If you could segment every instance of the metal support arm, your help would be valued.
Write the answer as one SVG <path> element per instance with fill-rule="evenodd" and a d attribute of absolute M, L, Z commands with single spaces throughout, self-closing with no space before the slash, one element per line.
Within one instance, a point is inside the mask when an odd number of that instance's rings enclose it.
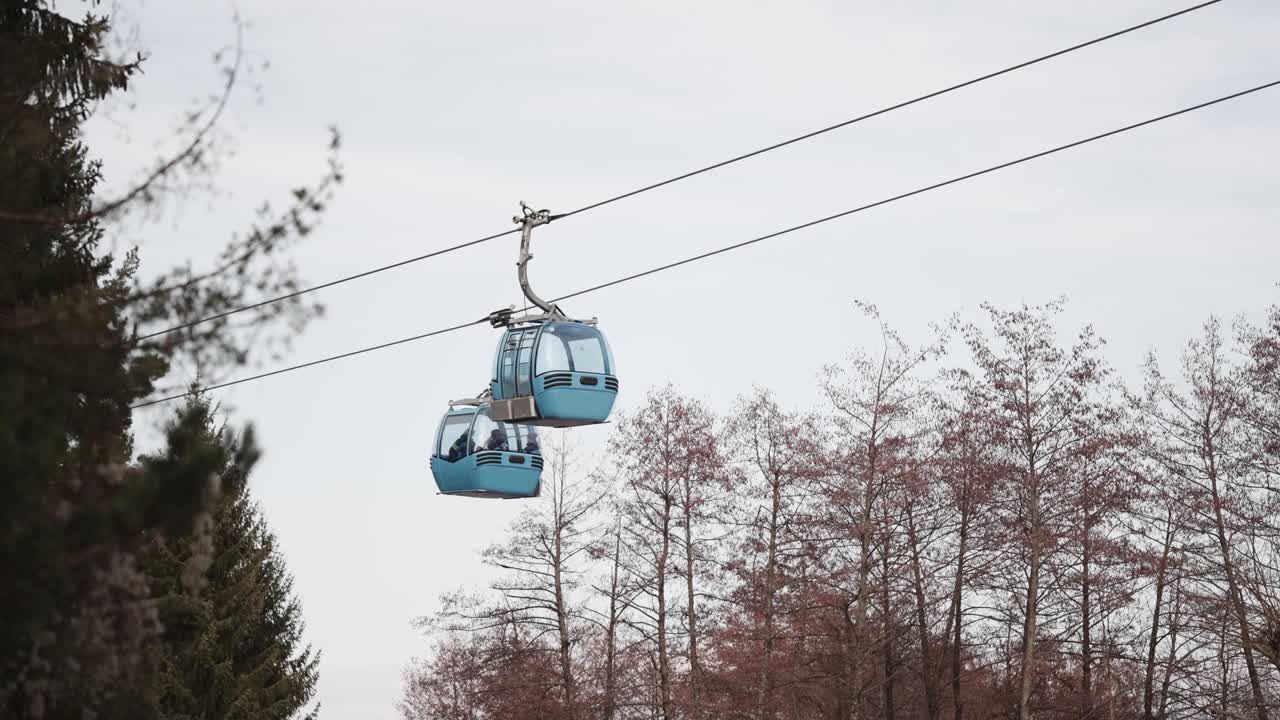
<path fill-rule="evenodd" d="M 518 274 L 520 286 L 526 298 L 533 304 L 542 310 L 549 320 L 562 320 L 566 318 L 558 306 L 542 299 L 532 290 L 528 278 L 528 263 L 533 257 L 530 252 L 531 237 L 533 228 L 548 223 L 553 219 L 548 209 L 535 211 L 528 207 L 525 203 L 521 202 L 522 215 L 512 218 L 515 223 L 522 226 L 520 253 L 518 263 Z"/>
<path fill-rule="evenodd" d="M 516 315 L 514 306 L 494 311 L 485 318 L 493 327 L 509 327 L 515 325 L 536 323 L 569 321 L 595 325 L 595 318 L 588 320 L 576 320 L 568 318 L 557 304 L 544 300 L 532 290 L 528 277 L 528 265 L 533 256 L 530 252 L 532 229 L 563 216 L 553 215 L 547 210 L 533 210 L 521 201 L 522 215 L 513 217 L 513 221 L 522 227 L 520 252 L 518 260 L 518 276 L 523 295 L 542 312 Z"/>
<path fill-rule="evenodd" d="M 492 394 L 489 388 L 485 388 L 477 397 L 457 399 L 449 401 L 449 405 L 451 409 L 456 406 L 461 405 L 483 407 L 492 403 Z"/>

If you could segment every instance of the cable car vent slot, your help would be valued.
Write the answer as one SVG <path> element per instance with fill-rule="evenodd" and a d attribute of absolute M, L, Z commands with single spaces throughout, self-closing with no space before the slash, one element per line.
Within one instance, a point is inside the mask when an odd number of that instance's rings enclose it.
<path fill-rule="evenodd" d="M 484 465 L 494 465 L 502 463 L 502 456 L 501 452 L 495 451 L 480 452 L 476 456 L 476 462 L 477 466 Z"/>
<path fill-rule="evenodd" d="M 618 388 L 618 379 L 613 377 L 606 377 L 604 383 L 606 389 L 617 392 Z"/>
<path fill-rule="evenodd" d="M 572 386 L 573 380 L 571 373 L 551 373 L 544 376 L 544 389 L 549 389 Z"/>
<path fill-rule="evenodd" d="M 524 456 L 516 455 L 511 455 L 507 457 L 507 462 L 515 464 L 524 464 L 525 460 Z"/>
<path fill-rule="evenodd" d="M 541 457 L 533 456 L 531 460 L 531 466 L 536 469 L 541 470 L 543 467 L 543 461 Z"/>

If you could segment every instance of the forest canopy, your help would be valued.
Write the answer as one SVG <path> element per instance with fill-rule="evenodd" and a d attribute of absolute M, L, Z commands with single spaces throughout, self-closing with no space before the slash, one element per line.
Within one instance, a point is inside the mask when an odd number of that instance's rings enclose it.
<path fill-rule="evenodd" d="M 765 388 L 755 388 L 722 416 L 672 386 L 658 388 L 619 419 L 599 468 L 584 468 L 567 441 L 551 448 L 543 494 L 483 556 L 498 578 L 489 587 L 451 594 L 420 625 L 434 641 L 430 654 L 406 668 L 400 711 L 405 720 L 493 718 L 923 718 L 1269 718 L 1280 703 L 1280 307 L 1271 307 L 1261 327 L 1240 321 L 1232 331 L 1211 317 L 1185 346 L 1175 369 L 1148 358 L 1136 387 L 1122 384 L 1091 328 L 1064 329 L 1060 301 L 1008 309 L 987 305 L 978 319 L 952 321 L 922 347 L 908 344 L 869 304 L 860 306 L 880 326 L 883 343 L 828 367 L 819 381 L 824 405 L 809 411 L 788 410 Z"/>

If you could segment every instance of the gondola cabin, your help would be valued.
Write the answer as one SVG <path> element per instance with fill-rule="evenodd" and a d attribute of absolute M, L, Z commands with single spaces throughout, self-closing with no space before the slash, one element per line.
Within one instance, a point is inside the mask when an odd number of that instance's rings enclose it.
<path fill-rule="evenodd" d="M 538 497 L 540 490 L 540 478 L 543 467 L 539 438 L 536 429 L 529 426 L 495 421 L 488 406 L 451 408 L 444 416 L 437 431 L 434 451 L 430 463 L 435 482 L 442 494 L 501 499 Z"/>
<path fill-rule="evenodd" d="M 613 358 L 607 342 L 601 331 L 587 322 L 563 320 L 507 328 L 499 344 L 494 362 L 490 385 L 495 418 L 538 426 L 570 427 L 604 422 L 610 415 L 618 390 Z"/>

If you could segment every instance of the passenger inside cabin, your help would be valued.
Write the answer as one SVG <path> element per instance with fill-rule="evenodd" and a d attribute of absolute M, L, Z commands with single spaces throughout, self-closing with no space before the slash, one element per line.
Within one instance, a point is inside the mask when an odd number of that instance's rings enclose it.
<path fill-rule="evenodd" d="M 450 447 L 447 454 L 447 461 L 454 462 L 462 458 L 467 454 L 468 442 L 468 435 L 465 431 L 456 439 Z"/>
<path fill-rule="evenodd" d="M 491 432 L 485 447 L 486 450 L 500 450 L 504 451 L 508 450 L 508 445 L 506 433 L 500 428 L 494 428 Z"/>
<path fill-rule="evenodd" d="M 526 445 L 526 452 L 533 454 L 540 454 L 540 448 L 538 435 L 533 427 L 529 427 L 528 430 L 529 435 Z"/>

